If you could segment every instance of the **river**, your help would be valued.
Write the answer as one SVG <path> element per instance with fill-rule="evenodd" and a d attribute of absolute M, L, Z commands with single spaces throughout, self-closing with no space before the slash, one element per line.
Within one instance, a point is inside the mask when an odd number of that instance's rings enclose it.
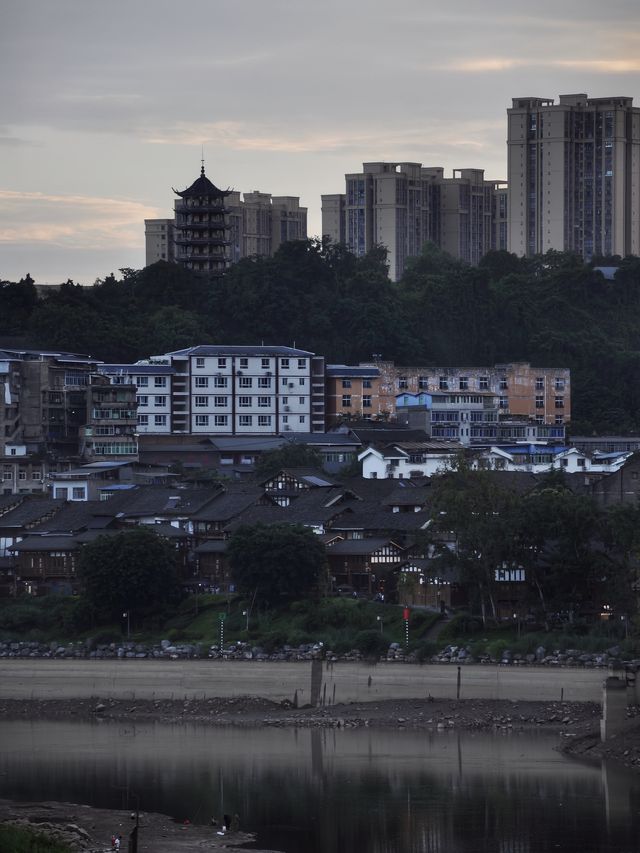
<path fill-rule="evenodd" d="M 483 734 L 477 733 L 275 728 L 211 728 L 194 724 L 173 725 L 26 721 L 8 721 L 0 729 L 0 796 L 4 798 L 80 802 L 100 807 L 131 809 L 139 796 L 141 810 L 161 812 L 197 823 L 208 823 L 212 815 L 239 814 L 243 828 L 257 833 L 259 846 L 297 853 L 534 853 L 565 851 L 588 853 L 637 853 L 640 824 L 640 779 L 619 768 L 586 765 L 566 758 L 553 749 L 557 737 L 534 733 Z"/>

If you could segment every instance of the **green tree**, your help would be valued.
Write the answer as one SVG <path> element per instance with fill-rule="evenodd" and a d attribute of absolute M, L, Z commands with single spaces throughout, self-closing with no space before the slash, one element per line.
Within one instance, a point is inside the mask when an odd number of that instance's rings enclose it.
<path fill-rule="evenodd" d="M 261 481 L 266 480 L 286 468 L 309 468 L 322 469 L 322 457 L 317 450 L 306 445 L 297 443 L 286 443 L 280 448 L 263 453 L 259 458 L 255 468 L 257 479 Z"/>
<path fill-rule="evenodd" d="M 233 577 L 241 592 L 257 596 L 263 602 L 271 605 L 319 595 L 325 590 L 327 579 L 326 550 L 320 538 L 308 528 L 300 525 L 276 524 L 272 525 L 242 525 L 231 538 L 227 551 Z"/>
<path fill-rule="evenodd" d="M 99 615 L 105 618 L 117 618 L 125 611 L 133 611 L 139 614 L 149 613 L 160 606 L 178 602 L 181 594 L 176 568 L 174 551 L 169 542 L 141 526 L 128 531 L 102 536 L 82 547 L 79 559 L 79 571 L 83 581 L 84 595 Z"/>

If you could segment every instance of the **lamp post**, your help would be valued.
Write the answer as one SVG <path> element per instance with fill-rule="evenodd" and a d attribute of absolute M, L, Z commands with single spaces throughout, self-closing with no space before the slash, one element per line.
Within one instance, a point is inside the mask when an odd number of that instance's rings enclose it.
<path fill-rule="evenodd" d="M 131 639 L 130 638 L 130 611 L 126 610 L 128 611 L 122 613 L 123 618 L 126 618 L 127 622 L 127 640 Z"/>
<path fill-rule="evenodd" d="M 379 624 L 381 635 L 383 632 L 383 625 L 382 618 L 379 614 L 378 616 L 377 614 L 376 619 Z"/>
<path fill-rule="evenodd" d="M 248 635 L 249 625 L 249 610 L 244 610 L 243 609 L 242 614 L 245 618 L 245 630 Z"/>

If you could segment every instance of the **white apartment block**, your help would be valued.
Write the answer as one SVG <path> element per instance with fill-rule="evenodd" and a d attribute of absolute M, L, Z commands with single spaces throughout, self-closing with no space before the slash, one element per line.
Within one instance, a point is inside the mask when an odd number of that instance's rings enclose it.
<path fill-rule="evenodd" d="M 137 412 L 137 434 L 170 434 L 172 419 L 172 383 L 174 371 L 172 367 L 164 364 L 142 363 L 133 364 L 102 364 L 97 367 L 99 373 L 109 376 L 112 384 L 132 384 L 136 386 Z"/>
<path fill-rule="evenodd" d="M 394 282 L 402 276 L 408 258 L 418 256 L 426 242 L 433 242 L 455 257 L 474 264 L 492 248 L 498 248 L 492 214 L 501 207 L 495 201 L 496 187 L 504 187 L 503 182 L 485 181 L 483 171 L 476 169 L 456 169 L 451 178 L 446 178 L 442 167 L 424 167 L 419 163 L 363 163 L 363 172 L 345 175 L 346 194 L 322 195 L 322 233 L 334 242 L 343 242 L 356 255 L 361 256 L 377 245 L 385 246 L 388 252 L 389 276 Z"/>
<path fill-rule="evenodd" d="M 508 117 L 509 250 L 521 256 L 530 256 L 552 250 L 576 252 L 588 262 L 593 256 L 617 254 L 622 256 L 640 253 L 640 109 L 633 106 L 631 97 L 590 98 L 582 94 L 560 95 L 558 104 L 548 98 L 514 98 Z"/>
<path fill-rule="evenodd" d="M 277 435 L 289 432 L 325 432 L 324 358 L 303 350 L 287 347 L 249 346 L 195 346 L 190 348 L 155 356 L 141 363 L 129 365 L 100 365 L 100 371 L 110 376 L 113 382 L 134 383 L 137 387 L 138 415 L 138 432 L 150 434 L 233 435 Z"/>

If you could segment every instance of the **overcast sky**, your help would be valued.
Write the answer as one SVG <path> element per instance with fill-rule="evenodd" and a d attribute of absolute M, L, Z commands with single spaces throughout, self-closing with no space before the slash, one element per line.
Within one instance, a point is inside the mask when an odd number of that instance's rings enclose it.
<path fill-rule="evenodd" d="M 298 196 L 309 211 L 309 234 L 321 233 L 320 194 L 344 191 L 344 175 L 369 160 L 413 161 L 452 168 L 484 168 L 487 179 L 506 179 L 506 110 L 515 96 L 557 97 L 559 93 L 586 92 L 591 96 L 624 95 L 640 99 L 640 5 L 637 0 L 437 0 L 168 0 L 0 0 L 0 279 L 16 280 L 28 272 L 39 282 L 76 281 L 87 284 L 120 268 L 144 266 L 144 218 L 172 216 L 173 188 L 184 189 L 198 176 L 203 145 L 207 175 L 220 187 Z"/>

